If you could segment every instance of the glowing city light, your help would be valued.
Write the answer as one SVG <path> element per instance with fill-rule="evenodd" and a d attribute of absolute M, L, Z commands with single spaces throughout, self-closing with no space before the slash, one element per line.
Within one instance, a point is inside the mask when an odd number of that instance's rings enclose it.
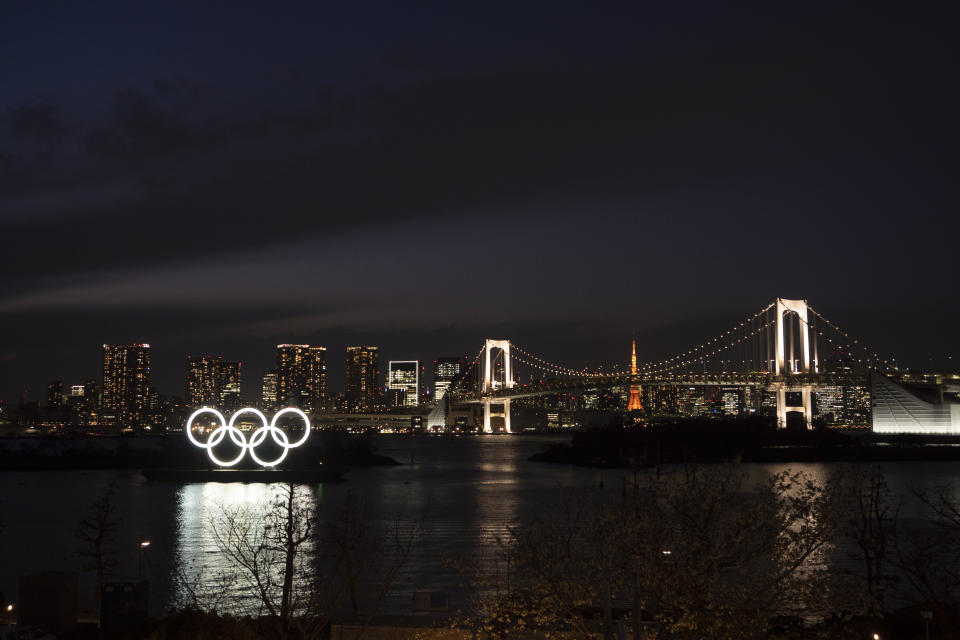
<path fill-rule="evenodd" d="M 272 421 L 268 424 L 266 416 L 256 408 L 244 408 L 234 412 L 228 423 L 223 414 L 215 409 L 204 407 L 194 412 L 187 421 L 186 431 L 189 441 L 196 446 L 207 450 L 208 457 L 217 465 L 223 467 L 232 467 L 242 460 L 247 451 L 256 463 L 264 467 L 273 467 L 283 461 L 290 449 L 301 446 L 308 438 L 310 430 L 309 416 L 300 409 L 291 407 L 280 410 L 274 416 Z M 285 432 L 276 426 L 278 419 L 289 412 L 302 418 L 305 428 L 302 437 L 297 441 L 291 443 Z M 192 432 L 192 426 L 197 417 L 205 413 L 210 413 L 218 418 L 220 425 L 210 432 L 205 443 L 196 439 Z M 222 460 L 216 457 L 212 450 L 229 434 L 232 442 L 240 448 L 240 452 L 233 460 Z M 251 412 L 260 418 L 262 425 L 252 432 L 249 443 L 244 433 L 234 425 L 238 417 Z M 274 460 L 264 460 L 257 456 L 255 449 L 266 440 L 268 433 L 283 452 Z"/>

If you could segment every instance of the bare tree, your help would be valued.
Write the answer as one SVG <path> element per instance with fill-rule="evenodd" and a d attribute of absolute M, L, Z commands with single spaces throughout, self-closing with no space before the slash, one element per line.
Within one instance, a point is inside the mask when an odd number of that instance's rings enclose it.
<path fill-rule="evenodd" d="M 891 573 L 892 549 L 897 531 L 898 511 L 881 468 L 877 465 L 855 467 L 843 473 L 837 481 L 841 493 L 845 514 L 842 531 L 856 546 L 856 557 L 863 571 L 858 576 L 867 592 L 874 613 L 882 613 L 886 592 L 894 580 Z"/>
<path fill-rule="evenodd" d="M 402 564 L 406 561 L 413 538 L 410 529 L 399 527 L 395 533 L 374 531 L 350 499 L 346 501 L 341 517 L 329 528 L 318 527 L 313 499 L 307 487 L 284 483 L 276 487 L 274 497 L 265 505 L 219 506 L 211 521 L 215 544 L 230 568 L 214 577 L 212 590 L 209 574 L 201 581 L 194 571 L 181 570 L 173 576 L 180 595 L 180 607 L 201 611 L 212 611 L 225 606 L 249 616 L 259 624 L 264 635 L 281 638 L 319 636 L 337 614 L 359 619 L 361 613 L 373 614 L 378 611 Z M 364 612 L 360 594 L 373 595 Z"/>
<path fill-rule="evenodd" d="M 942 609 L 955 609 L 960 599 L 960 502 L 956 488 L 941 484 L 927 490 L 915 490 L 914 494 L 926 508 L 927 520 L 910 526 L 901 526 L 894 540 L 895 556 L 893 562 L 909 590 L 900 592 L 904 598 L 919 604 L 935 605 Z"/>
<path fill-rule="evenodd" d="M 253 609 L 248 612 L 257 617 L 265 615 L 272 621 L 276 635 L 282 638 L 289 637 L 294 617 L 304 613 L 310 600 L 310 560 L 312 553 L 314 518 L 313 509 L 298 498 L 296 485 L 288 483 L 279 486 L 265 513 L 253 513 L 245 507 L 221 508 L 213 523 L 213 530 L 217 546 L 233 568 L 232 577 L 244 591 L 255 595 Z"/>
<path fill-rule="evenodd" d="M 120 521 L 114 501 L 115 489 L 115 482 L 111 481 L 90 508 L 88 516 L 80 522 L 75 532 L 81 543 L 75 553 L 82 560 L 81 569 L 85 571 L 93 570 L 96 574 L 96 580 L 93 604 L 93 612 L 99 612 L 101 591 L 105 577 L 109 576 L 117 565 L 115 542 L 115 537 L 120 525 Z"/>
<path fill-rule="evenodd" d="M 494 637 L 508 637 L 520 630 L 572 634 L 581 638 L 613 637 L 612 604 L 617 600 L 628 613 L 637 638 L 657 632 L 665 637 L 762 638 L 784 616 L 827 610 L 828 600 L 839 596 L 829 590 L 831 570 L 824 556 L 839 525 L 838 506 L 832 487 L 814 482 L 802 474 L 781 473 L 756 486 L 746 486 L 744 473 L 733 465 L 709 467 L 689 467 L 676 473 L 646 479 L 621 498 L 594 493 L 582 495 L 555 513 L 513 530 L 502 551 L 509 571 L 477 584 L 481 595 L 470 622 Z"/>

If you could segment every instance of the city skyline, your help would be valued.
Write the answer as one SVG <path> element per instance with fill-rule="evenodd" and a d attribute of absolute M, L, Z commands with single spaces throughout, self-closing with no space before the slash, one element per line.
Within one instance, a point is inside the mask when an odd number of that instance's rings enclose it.
<path fill-rule="evenodd" d="M 283 394 L 276 376 L 279 368 L 279 356 L 284 349 L 302 350 L 321 353 L 318 398 L 324 397 L 331 398 L 348 392 L 347 367 L 335 367 L 328 371 L 326 360 L 329 349 L 323 345 L 295 344 L 277 344 L 269 351 L 270 355 L 254 359 L 257 364 L 243 366 L 243 360 L 228 361 L 221 355 L 194 356 L 189 354 L 183 356 L 177 367 L 169 362 L 163 362 L 164 375 L 152 377 L 150 386 L 167 398 L 180 398 L 186 406 L 198 406 L 198 402 L 191 402 L 191 367 L 201 362 L 206 363 L 207 388 L 204 403 L 212 402 L 208 398 L 218 398 L 214 403 L 228 409 L 240 402 L 261 402 L 264 378 L 272 374 L 277 384 L 277 401 L 282 406 Z M 59 375 L 38 378 L 30 388 L 7 389 L 6 398 L 0 393 L 0 397 L 9 409 L 14 409 L 27 393 L 27 402 L 49 399 L 52 383 L 70 386 L 103 382 L 84 374 L 72 377 Z M 462 363 L 464 369 L 469 369 L 474 358 L 468 355 L 452 356 L 448 353 L 428 358 L 401 361 L 396 357 L 379 360 L 383 351 L 379 346 L 370 346 L 377 353 L 376 386 L 382 392 L 390 388 L 388 364 L 392 361 L 434 363 L 429 379 L 425 376 L 419 382 L 420 391 L 434 392 L 437 378 L 436 361 L 453 361 Z M 631 370 L 641 360 L 636 354 L 636 339 L 632 338 L 629 354 L 620 344 L 620 358 L 603 362 L 593 358 L 583 364 L 583 368 L 610 370 L 616 368 Z M 913 362 L 898 360 L 904 369 L 958 371 L 951 356 L 944 355 L 939 361 Z M 229 390 L 233 399 L 223 404 L 223 383 L 220 379 L 219 367 L 232 371 L 233 380 Z M 528 369 L 524 373 L 536 379 L 544 379 L 544 372 Z M 312 407 L 305 399 L 287 400 L 290 405 Z M 366 348 L 348 344 L 341 351 L 349 356 L 351 349 Z M 239 384 L 241 366 L 247 371 L 242 375 L 243 385 Z M 151 353 L 155 352 L 156 344 L 147 344 Z M 881 360 L 890 360 L 890 355 L 880 355 Z M 125 346 L 140 346 L 145 343 L 134 343 Z M 157 368 L 151 363 L 147 366 L 152 371 Z M 187 369 L 185 377 L 183 366 L 185 360 Z M 574 366 L 581 368 L 580 362 L 574 362 Z M 301 378 L 310 374 L 298 374 Z M 653 357 L 645 362 L 654 362 Z"/>
<path fill-rule="evenodd" d="M 271 344 L 323 344 L 334 354 L 352 344 L 378 344 L 385 357 L 429 360 L 462 353 L 484 337 L 508 337 L 573 366 L 622 360 L 624 342 L 636 337 L 639 360 L 655 360 L 777 296 L 809 299 L 859 336 L 914 367 L 946 368 L 959 353 L 960 301 L 949 292 L 956 236 L 956 85 L 950 82 L 956 8 L 944 5 L 862 9 L 843 3 L 663 6 L 624 6 L 599 13 L 586 7 L 479 6 L 423 10 L 377 2 L 369 9 L 304 6 L 264 18 L 261 7 L 240 2 L 225 16 L 211 8 L 131 6 L 121 3 L 48 10 L 33 3 L 7 3 L 0 11 L 0 67 L 5 89 L 0 105 L 0 217 L 5 265 L 0 275 L 0 391 L 9 403 L 23 387 L 40 399 L 53 378 L 80 382 L 93 374 L 89 345 L 151 342 L 158 387 L 177 389 L 185 353 L 218 353 L 243 362 L 254 377 L 270 369 Z"/>

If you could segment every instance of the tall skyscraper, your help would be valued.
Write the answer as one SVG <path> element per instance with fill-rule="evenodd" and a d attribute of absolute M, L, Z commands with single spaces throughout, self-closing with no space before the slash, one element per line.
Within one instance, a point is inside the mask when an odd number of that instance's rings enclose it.
<path fill-rule="evenodd" d="M 198 357 L 188 356 L 186 363 L 186 406 L 197 407 L 202 406 L 217 407 L 219 403 L 219 368 L 221 361 L 221 356 L 204 356 Z"/>
<path fill-rule="evenodd" d="M 442 399 L 453 385 L 458 381 L 465 371 L 465 359 L 461 357 L 441 357 L 434 361 L 434 400 L 438 400 Z"/>
<path fill-rule="evenodd" d="M 371 411 L 376 409 L 380 403 L 378 382 L 379 374 L 379 352 L 378 347 L 359 346 L 351 346 L 346 349 L 346 399 L 349 411 Z"/>
<path fill-rule="evenodd" d="M 224 410 L 233 411 L 239 410 L 242 406 L 241 396 L 242 362 L 220 362 L 217 374 L 217 390 L 219 407 Z"/>
<path fill-rule="evenodd" d="M 96 380 L 91 378 L 85 381 L 83 386 L 84 390 L 83 406 L 81 414 L 82 423 L 86 425 L 97 425 L 100 412 L 100 399 L 101 389 Z"/>
<path fill-rule="evenodd" d="M 277 409 L 277 375 L 276 370 L 272 370 L 263 376 L 262 383 L 261 409 L 271 411 Z"/>
<path fill-rule="evenodd" d="M 137 428 L 147 426 L 149 409 L 150 367 L 150 344 L 114 345 L 103 344 L 103 398 L 102 403 L 104 414 L 112 416 L 112 422 L 115 426 Z"/>
<path fill-rule="evenodd" d="M 276 374 L 277 378 L 277 407 L 295 406 L 308 411 L 324 411 L 326 395 L 326 348 L 321 346 L 282 344 L 277 346 Z"/>
<path fill-rule="evenodd" d="M 48 407 L 55 408 L 61 407 L 65 403 L 64 394 L 64 386 L 62 380 L 53 381 L 48 384 L 47 399 L 47 403 Z"/>
<path fill-rule="evenodd" d="M 388 361 L 387 390 L 403 391 L 402 404 L 407 407 L 416 407 L 419 403 L 420 382 L 419 373 L 419 361 Z"/>
<path fill-rule="evenodd" d="M 643 409 L 640 396 L 640 385 L 632 382 L 630 386 L 630 393 L 628 403 L 628 411 L 639 410 Z M 635 339 L 632 344 L 631 367 L 631 376 L 636 376 L 637 374 L 636 352 L 635 347 Z"/>

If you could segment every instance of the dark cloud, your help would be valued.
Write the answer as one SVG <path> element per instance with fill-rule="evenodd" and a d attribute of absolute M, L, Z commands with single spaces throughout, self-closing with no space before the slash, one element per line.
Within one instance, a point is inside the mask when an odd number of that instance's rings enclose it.
<path fill-rule="evenodd" d="M 57 259 L 81 232 L 89 240 L 88 269 L 179 260 L 202 251 L 232 250 L 288 241 L 292 232 L 301 237 L 392 220 L 425 218 L 531 200 L 549 204 L 601 193 L 635 196 L 701 186 L 774 170 L 787 189 L 802 189 L 813 179 L 822 190 L 838 187 L 833 171 L 849 167 L 848 182 L 900 170 L 905 163 L 930 162 L 930 151 L 943 143 L 937 131 L 951 116 L 945 107 L 916 114 L 915 95 L 920 89 L 949 99 L 949 84 L 942 81 L 941 40 L 908 25 L 881 23 L 868 26 L 848 24 L 767 39 L 756 56 L 757 44 L 653 64 L 628 64 L 553 70 L 500 71 L 454 75 L 392 89 L 377 88 L 358 98 L 331 95 L 305 109 L 236 116 L 223 105 L 219 114 L 202 116 L 170 109 L 163 97 L 127 87 L 113 97 L 113 121 L 89 135 L 92 150 L 143 170 L 136 180 L 168 187 L 117 208 L 92 208 L 62 226 L 63 233 L 47 240 L 53 259 L 37 268 L 55 271 L 64 267 Z M 891 143 L 889 134 L 907 118 L 912 134 Z M 28 238 L 40 229 L 25 220 L 13 231 Z M 164 91 L 179 93 L 188 81 L 164 79 Z M 921 68 L 902 64 L 904 56 L 930 63 Z M 140 236 L 140 221 L 152 221 L 148 236 Z"/>
<path fill-rule="evenodd" d="M 496 39 L 497 21 L 424 39 L 423 26 L 390 40 L 356 31 L 322 51 L 323 30 L 289 44 L 263 32 L 273 50 L 223 49 L 220 66 L 204 66 L 221 41 L 195 44 L 198 54 L 168 63 L 181 38 L 160 55 L 131 60 L 98 86 L 119 87 L 116 91 L 21 105 L 7 112 L 12 145 L 0 157 L 0 210 L 7 242 L 0 279 L 3 300 L 49 298 L 75 283 L 88 284 L 87 331 L 74 337 L 88 343 L 103 324 L 120 328 L 109 340 L 148 339 L 179 353 L 197 328 L 196 344 L 215 339 L 220 325 L 241 344 L 253 327 L 310 329 L 290 318 L 317 310 L 330 281 L 361 287 L 370 299 L 388 298 L 415 273 L 421 288 L 401 302 L 407 318 L 420 313 L 425 326 L 443 326 L 478 314 L 450 292 L 474 291 L 489 314 L 500 300 L 507 323 L 486 322 L 487 331 L 544 340 L 544 350 L 564 351 L 564 338 L 524 327 L 518 319 L 535 307 L 551 310 L 566 334 L 592 335 L 597 350 L 610 352 L 631 327 L 670 333 L 670 316 L 690 313 L 698 300 L 718 310 L 708 321 L 734 320 L 786 290 L 836 308 L 859 307 L 896 289 L 907 307 L 944 290 L 958 231 L 956 173 L 955 7 L 926 5 L 909 11 L 808 6 L 798 16 L 773 3 L 761 11 L 702 8 L 674 14 L 661 34 L 657 15 L 596 15 L 585 24 L 555 15 L 556 28 L 519 9 L 511 41 Z M 261 295 L 237 323 L 172 311 L 169 292 L 198 265 L 259 259 L 267 249 L 298 256 L 314 270 L 289 267 L 289 300 L 276 317 L 262 310 L 277 297 Z M 165 301 L 136 312 L 109 307 L 109 281 L 169 269 L 173 264 L 187 270 L 153 289 Z M 29 313 L 3 315 L 12 335 L 47 336 L 86 303 L 74 295 L 47 325 Z M 355 314 L 388 327 L 398 308 L 356 307 Z M 468 335 L 451 331 L 446 338 L 404 332 L 403 339 L 448 345 Z M 225 283 L 225 292 L 270 290 L 253 276 L 248 283 Z M 342 244 L 349 249 L 335 266 L 314 258 Z M 461 247 L 463 254 L 437 264 L 437 245 Z M 564 324 L 581 305 L 594 310 L 579 324 Z M 665 336 L 644 333 L 647 345 L 672 344 Z M 944 300 L 945 318 L 957 318 L 956 303 Z M 370 240 L 366 231 L 385 229 L 392 237 Z M 397 255 L 395 268 L 369 257 Z M 405 269 L 407 255 L 430 268 Z M 340 294 L 334 303 L 349 308 L 356 300 Z M 909 323 L 902 307 L 887 314 Z M 505 235 L 525 241 L 497 244 Z M 422 42 L 448 43 L 434 51 Z"/>
<path fill-rule="evenodd" d="M 64 123 L 58 107 L 50 103 L 37 101 L 31 101 L 19 105 L 10 110 L 8 116 L 10 132 L 15 138 L 31 140 L 43 143 L 55 142 L 61 140 L 71 130 Z"/>
<path fill-rule="evenodd" d="M 222 137 L 214 125 L 192 122 L 188 114 L 178 113 L 165 109 L 147 94 L 137 89 L 128 87 L 117 91 L 112 98 L 113 118 L 108 126 L 97 129 L 90 133 L 88 143 L 91 150 L 115 160 L 143 162 L 200 151 L 222 142 Z"/>

